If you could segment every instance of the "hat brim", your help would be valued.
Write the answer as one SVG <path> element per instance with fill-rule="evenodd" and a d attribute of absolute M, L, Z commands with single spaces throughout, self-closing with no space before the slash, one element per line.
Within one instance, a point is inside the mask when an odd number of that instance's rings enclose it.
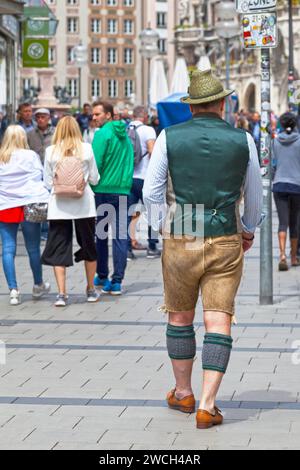
<path fill-rule="evenodd" d="M 181 102 L 183 103 L 190 104 L 202 104 L 211 102 L 219 100 L 228 96 L 234 93 L 234 90 L 224 90 L 224 91 L 218 94 L 203 98 L 192 98 L 188 96 L 181 98 Z"/>

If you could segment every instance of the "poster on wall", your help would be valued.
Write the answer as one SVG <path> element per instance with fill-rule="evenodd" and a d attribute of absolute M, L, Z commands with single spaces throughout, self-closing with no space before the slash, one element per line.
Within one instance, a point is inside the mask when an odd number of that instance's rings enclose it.
<path fill-rule="evenodd" d="M 244 15 L 242 20 L 243 32 L 243 37 L 244 47 L 247 49 L 274 48 L 277 47 L 278 41 L 277 16 L 278 15 L 274 12 L 270 13 L 258 13 L 254 14 Z"/>

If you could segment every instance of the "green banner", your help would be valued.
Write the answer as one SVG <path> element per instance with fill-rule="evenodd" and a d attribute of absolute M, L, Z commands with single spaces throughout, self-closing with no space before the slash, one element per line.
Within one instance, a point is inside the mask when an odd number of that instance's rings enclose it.
<path fill-rule="evenodd" d="M 42 17 L 49 18 L 49 12 L 52 12 L 46 4 L 45 5 L 35 6 L 25 6 L 24 9 L 24 13 L 25 17 L 29 18 L 34 17 L 38 18 Z"/>
<path fill-rule="evenodd" d="M 49 39 L 41 39 L 25 38 L 23 45 L 23 67 L 32 68 L 47 68 L 49 65 Z"/>
<path fill-rule="evenodd" d="M 27 19 L 25 23 L 24 24 L 24 29 L 25 37 L 34 37 L 49 36 L 49 22 L 48 20 L 36 19 Z"/>

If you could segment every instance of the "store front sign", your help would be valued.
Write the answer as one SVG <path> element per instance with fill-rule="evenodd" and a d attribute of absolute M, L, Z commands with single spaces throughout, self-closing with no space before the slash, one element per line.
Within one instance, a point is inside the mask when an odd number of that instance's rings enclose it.
<path fill-rule="evenodd" d="M 23 67 L 36 68 L 41 68 L 49 66 L 49 40 L 45 39 L 39 39 L 25 38 L 23 46 Z"/>
<path fill-rule="evenodd" d="M 49 34 L 49 22 L 48 20 L 40 19 L 28 19 L 25 24 L 25 36 L 28 37 L 35 37 L 48 36 Z"/>

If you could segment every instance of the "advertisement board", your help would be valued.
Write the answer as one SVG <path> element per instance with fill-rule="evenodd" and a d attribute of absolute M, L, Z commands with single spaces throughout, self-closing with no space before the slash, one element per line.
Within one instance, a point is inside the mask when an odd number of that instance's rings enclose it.
<path fill-rule="evenodd" d="M 244 15 L 242 19 L 243 33 L 243 37 L 244 47 L 247 49 L 272 48 L 277 47 L 278 42 L 277 13 L 271 12 L 273 13 L 261 13 Z"/>

